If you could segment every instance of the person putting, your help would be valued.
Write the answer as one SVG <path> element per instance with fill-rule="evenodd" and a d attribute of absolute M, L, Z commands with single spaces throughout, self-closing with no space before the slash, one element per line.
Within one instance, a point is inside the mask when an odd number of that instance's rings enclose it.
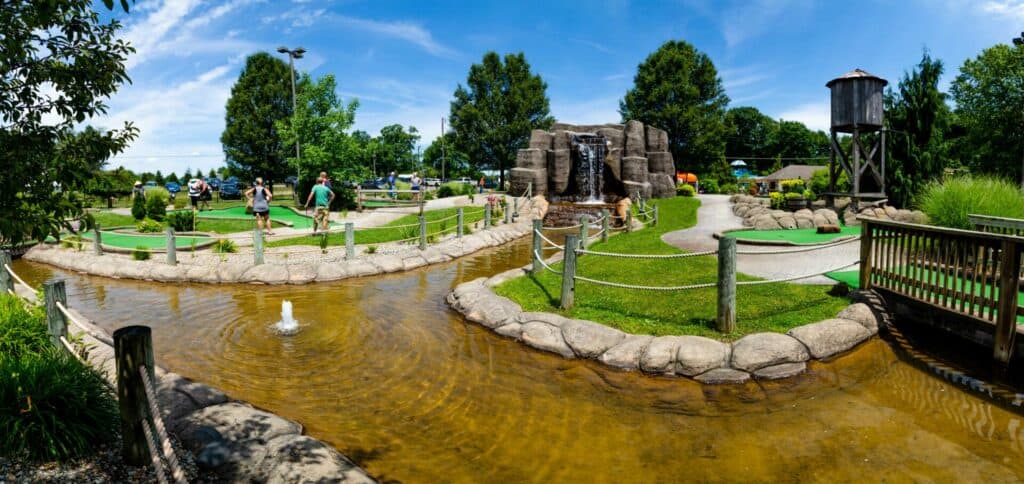
<path fill-rule="evenodd" d="M 269 217 L 269 204 L 272 199 L 272 193 L 264 187 L 262 178 L 256 178 L 254 187 L 246 191 L 245 196 L 251 201 L 253 213 L 256 219 L 258 229 L 268 235 L 274 235 Z"/>
<path fill-rule="evenodd" d="M 308 209 L 309 203 L 315 199 L 315 211 L 313 227 L 313 232 L 315 235 L 319 224 L 325 232 L 329 227 L 329 207 L 335 196 L 332 190 L 325 185 L 325 178 L 318 178 L 317 183 L 311 191 L 305 203 L 304 208 Z"/>

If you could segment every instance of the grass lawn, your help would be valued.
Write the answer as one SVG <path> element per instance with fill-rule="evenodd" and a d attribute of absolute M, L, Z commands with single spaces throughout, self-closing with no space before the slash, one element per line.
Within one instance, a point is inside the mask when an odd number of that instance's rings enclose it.
<path fill-rule="evenodd" d="M 310 216 L 301 215 L 288 208 L 275 205 L 270 207 L 270 217 L 271 221 L 285 221 L 291 223 L 293 228 L 304 229 L 312 228 L 313 221 L 312 217 L 313 211 L 310 209 Z M 245 204 L 231 208 L 221 209 L 200 212 L 199 217 L 201 220 L 206 219 L 235 219 L 249 224 L 248 228 L 242 230 L 252 230 L 255 217 L 251 214 L 246 214 L 246 209 Z"/>
<path fill-rule="evenodd" d="M 136 235 L 122 234 L 114 232 L 102 231 L 102 245 L 129 249 L 133 249 L 141 246 L 150 249 L 161 249 L 166 248 L 166 237 L 164 234 L 146 235 Z M 208 242 L 215 239 L 208 237 L 177 236 L 175 240 L 176 247 L 182 249 L 190 248 L 194 240 L 196 244 Z M 82 239 L 92 240 L 93 236 L 93 231 L 81 232 Z"/>
<path fill-rule="evenodd" d="M 197 223 L 194 231 L 226 234 L 249 231 L 255 229 L 255 222 L 254 217 L 249 216 L 247 220 L 204 218 L 197 218 Z M 101 229 L 120 226 L 132 226 L 136 224 L 136 220 L 131 215 L 124 215 L 103 211 L 101 212 L 91 212 L 96 221 L 100 223 Z M 275 222 L 274 227 L 282 227 L 285 225 Z"/>
<path fill-rule="evenodd" d="M 745 230 L 729 232 L 725 235 L 737 238 L 738 240 L 763 241 L 781 241 L 799 244 L 821 244 L 829 242 L 840 237 L 859 236 L 861 232 L 859 226 L 848 227 L 842 225 L 840 233 L 826 234 L 818 234 L 815 228 L 797 229 L 785 230 L 787 229 L 773 230 Z"/>
<path fill-rule="evenodd" d="M 355 244 L 369 244 L 389 242 L 418 236 L 418 227 L 397 227 L 403 225 L 418 224 L 418 214 L 410 214 L 379 227 L 355 230 Z M 425 211 L 424 216 L 427 221 L 427 236 L 440 233 L 444 234 L 453 233 L 457 228 L 457 221 L 454 217 L 457 213 L 457 208 L 442 209 Z M 308 235 L 304 236 L 278 240 L 267 242 L 267 247 L 276 247 L 298 245 L 319 245 L 321 237 Z M 466 207 L 464 211 L 464 223 L 467 228 L 472 228 L 474 223 L 480 222 L 484 216 L 482 207 Z M 328 246 L 344 245 L 344 232 L 335 232 L 328 235 Z M 496 222 L 499 218 L 493 218 Z"/>
<path fill-rule="evenodd" d="M 521 304 L 524 310 L 554 312 L 569 317 L 595 321 L 635 334 L 670 335 L 696 335 L 731 341 L 745 334 L 766 331 L 783 332 L 793 327 L 832 317 L 849 303 L 847 299 L 828 295 L 830 287 L 784 283 L 737 287 L 737 333 L 722 335 L 715 330 L 717 296 L 714 288 L 685 291 L 639 291 L 600 286 L 581 281 L 577 283 L 574 309 L 558 310 L 561 276 L 545 271 L 541 274 L 521 277 L 507 282 L 495 288 L 496 292 Z M 716 282 L 717 258 L 707 256 L 678 259 L 624 259 L 586 255 L 578 259 L 577 275 L 606 281 L 651 286 L 672 286 Z M 698 200 L 685 197 L 650 201 L 659 206 L 660 226 L 611 237 L 607 242 L 592 244 L 591 249 L 608 252 L 646 254 L 670 254 L 683 252 L 659 240 L 662 234 L 695 225 Z M 757 280 L 752 277 L 738 273 L 737 280 Z"/>

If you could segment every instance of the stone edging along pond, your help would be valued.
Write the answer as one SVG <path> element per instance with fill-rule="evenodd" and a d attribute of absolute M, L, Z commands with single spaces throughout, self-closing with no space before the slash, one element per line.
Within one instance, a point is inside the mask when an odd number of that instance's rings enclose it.
<path fill-rule="evenodd" d="M 611 367 L 629 371 L 638 370 L 648 374 L 689 377 L 706 384 L 743 383 L 752 378 L 770 380 L 790 377 L 805 372 L 807 361 L 832 359 L 878 334 L 879 319 L 869 306 L 863 303 L 852 304 L 844 309 L 834 318 L 793 328 L 785 334 L 765 332 L 747 335 L 732 343 L 725 343 L 699 336 L 666 336 L 634 335 L 591 321 L 571 319 L 555 314 L 539 312 L 524 312 L 520 306 L 507 298 L 495 294 L 491 288 L 507 280 L 528 274 L 525 267 L 505 272 L 489 278 L 481 278 L 458 285 L 447 297 L 448 303 L 469 320 L 482 325 L 501 335 L 514 339 L 534 348 L 558 354 L 565 358 L 593 359 Z"/>

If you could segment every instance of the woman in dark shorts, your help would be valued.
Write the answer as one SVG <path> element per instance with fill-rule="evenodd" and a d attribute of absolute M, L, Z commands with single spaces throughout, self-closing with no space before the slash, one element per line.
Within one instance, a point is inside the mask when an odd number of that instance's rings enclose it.
<path fill-rule="evenodd" d="M 247 191 L 245 195 L 252 203 L 253 212 L 257 222 L 257 228 L 268 235 L 274 235 L 271 229 L 271 223 L 269 217 L 269 204 L 272 198 L 272 193 L 264 187 L 262 178 L 257 178 L 255 182 L 255 186 Z"/>

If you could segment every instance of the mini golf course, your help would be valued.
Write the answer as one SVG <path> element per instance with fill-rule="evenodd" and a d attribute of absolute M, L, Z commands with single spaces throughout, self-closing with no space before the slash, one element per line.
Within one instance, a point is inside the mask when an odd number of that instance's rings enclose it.
<path fill-rule="evenodd" d="M 111 231 L 102 231 L 102 245 L 126 249 L 134 249 L 140 247 L 148 249 L 162 249 L 166 248 L 166 238 L 165 234 L 143 235 L 128 234 Z M 193 242 L 198 246 L 207 243 L 213 242 L 217 238 L 205 236 L 194 236 L 176 235 L 175 246 L 178 248 L 191 248 Z M 93 237 L 93 231 L 87 231 L 80 234 L 82 238 L 92 241 Z"/>
<path fill-rule="evenodd" d="M 839 233 L 823 234 L 818 234 L 815 228 L 770 230 L 756 230 L 752 229 L 726 232 L 722 235 L 736 238 L 738 242 L 761 243 L 765 242 L 778 243 L 786 243 L 798 245 L 817 244 L 824 244 L 843 237 L 859 236 L 861 232 L 859 226 L 842 226 Z"/>
<path fill-rule="evenodd" d="M 291 224 L 292 228 L 303 229 L 313 228 L 312 208 L 309 212 L 309 216 L 299 214 L 289 208 L 278 206 L 270 206 L 270 217 L 272 221 L 282 221 Z M 198 213 L 198 218 L 216 218 L 252 220 L 255 217 L 250 213 L 246 213 L 246 206 L 235 207 L 201 212 Z M 332 225 L 339 225 L 332 222 Z"/>

